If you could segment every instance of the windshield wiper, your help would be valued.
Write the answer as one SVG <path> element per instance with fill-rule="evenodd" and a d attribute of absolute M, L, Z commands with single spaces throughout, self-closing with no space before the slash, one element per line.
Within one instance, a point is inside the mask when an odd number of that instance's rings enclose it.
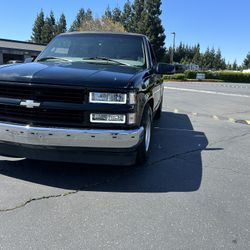
<path fill-rule="evenodd" d="M 71 60 L 59 57 L 54 57 L 50 56 L 52 57 L 44 57 L 37 60 L 37 62 L 41 62 L 49 60 L 58 60 L 71 62 Z"/>
<path fill-rule="evenodd" d="M 101 60 L 111 62 L 113 62 L 120 65 L 131 66 L 132 66 L 132 65 L 118 61 L 119 60 L 115 60 L 107 57 L 84 57 L 86 58 L 82 58 L 82 60 Z"/>

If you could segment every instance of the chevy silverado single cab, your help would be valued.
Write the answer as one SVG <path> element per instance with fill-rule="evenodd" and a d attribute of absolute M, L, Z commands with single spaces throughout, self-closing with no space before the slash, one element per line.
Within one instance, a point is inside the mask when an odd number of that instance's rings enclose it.
<path fill-rule="evenodd" d="M 6 65 L 0 66 L 0 155 L 42 160 L 100 164 L 129 165 L 136 163 L 143 164 L 147 159 L 150 149 L 152 126 L 153 119 L 160 119 L 163 97 L 162 74 L 172 73 L 172 68 L 169 64 L 157 63 L 151 44 L 145 35 L 125 33 L 78 32 L 61 34 L 51 41 L 46 48 L 33 62 L 13 65 Z"/>

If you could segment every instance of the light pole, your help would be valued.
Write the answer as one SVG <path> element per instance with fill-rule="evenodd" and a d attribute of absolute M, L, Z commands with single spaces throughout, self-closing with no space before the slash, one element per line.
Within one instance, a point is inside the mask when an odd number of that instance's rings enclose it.
<path fill-rule="evenodd" d="M 172 32 L 171 34 L 173 35 L 173 42 L 172 51 L 171 55 L 170 62 L 172 65 L 174 63 L 174 59 L 175 45 L 176 36 L 176 32 Z"/>

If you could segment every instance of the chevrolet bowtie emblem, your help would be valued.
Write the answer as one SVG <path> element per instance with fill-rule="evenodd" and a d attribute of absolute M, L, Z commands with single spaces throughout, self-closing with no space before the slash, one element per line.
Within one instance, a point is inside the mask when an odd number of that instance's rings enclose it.
<path fill-rule="evenodd" d="M 31 108 L 40 107 L 41 103 L 33 101 L 34 100 L 24 100 L 26 101 L 21 101 L 20 106 L 23 106 L 27 108 Z"/>

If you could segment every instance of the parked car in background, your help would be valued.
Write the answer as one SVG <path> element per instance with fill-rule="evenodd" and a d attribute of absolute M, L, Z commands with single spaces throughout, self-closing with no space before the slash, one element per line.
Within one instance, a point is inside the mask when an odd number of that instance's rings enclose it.
<path fill-rule="evenodd" d="M 23 61 L 19 60 L 10 60 L 6 63 L 8 64 L 12 64 L 23 63 Z"/>

